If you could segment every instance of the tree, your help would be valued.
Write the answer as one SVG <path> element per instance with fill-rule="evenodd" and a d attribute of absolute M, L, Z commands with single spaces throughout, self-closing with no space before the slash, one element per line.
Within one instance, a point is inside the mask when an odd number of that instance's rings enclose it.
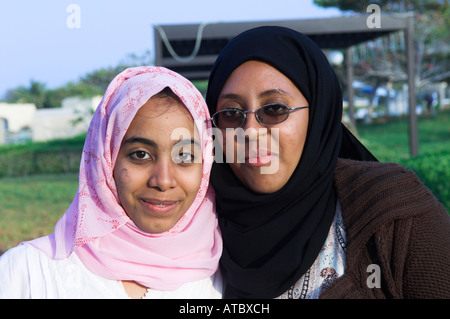
<path fill-rule="evenodd" d="M 47 89 L 45 83 L 31 80 L 29 86 L 20 86 L 7 92 L 5 96 L 5 101 L 11 103 L 34 103 L 38 109 L 43 108 L 53 108 L 60 107 L 63 99 L 67 97 L 75 96 L 86 97 L 91 97 L 104 94 L 109 84 L 115 76 L 127 68 L 142 65 L 149 65 L 152 63 L 150 51 L 146 50 L 142 55 L 130 54 L 116 66 L 112 66 L 98 69 L 88 73 L 75 82 L 69 82 L 63 86 L 55 89 Z"/>
<path fill-rule="evenodd" d="M 379 5 L 382 13 L 400 13 L 413 12 L 415 19 L 416 70 L 416 86 L 420 88 L 432 83 L 442 81 L 448 81 L 450 77 L 450 9 L 449 0 L 373 0 L 369 3 Z M 391 49 L 393 42 L 388 36 L 359 46 L 355 50 L 365 53 L 365 59 L 360 59 L 355 67 L 355 74 L 361 77 L 376 77 L 371 81 L 380 83 L 394 80 L 402 80 L 402 77 L 406 77 L 406 64 L 402 53 Z M 366 13 L 368 2 L 355 0 L 313 0 L 316 5 L 327 8 L 334 7 L 342 11 L 361 13 Z"/>
<path fill-rule="evenodd" d="M 24 86 L 19 86 L 18 88 L 9 90 L 6 94 L 6 99 L 8 102 L 23 103 L 31 103 L 35 104 L 37 108 L 42 108 L 46 106 L 46 96 L 47 92 L 45 83 L 37 81 L 31 80 L 28 87 Z"/>
<path fill-rule="evenodd" d="M 369 1 L 347 0 L 315 0 L 313 1 L 316 5 L 327 8 L 334 7 L 342 11 L 365 12 L 369 3 L 378 5 L 386 12 L 409 12 L 413 11 L 421 13 L 432 11 L 439 11 L 447 9 L 449 4 L 447 0 L 373 0 Z"/>
<path fill-rule="evenodd" d="M 120 61 L 118 65 L 113 67 L 101 68 L 92 72 L 88 73 L 82 77 L 81 76 L 80 82 L 86 85 L 90 85 L 95 87 L 99 89 L 100 91 L 105 92 L 109 84 L 115 76 L 127 68 L 132 67 L 143 65 L 149 65 L 152 63 L 150 51 L 148 50 L 141 55 L 133 54 L 129 54 L 124 60 Z"/>

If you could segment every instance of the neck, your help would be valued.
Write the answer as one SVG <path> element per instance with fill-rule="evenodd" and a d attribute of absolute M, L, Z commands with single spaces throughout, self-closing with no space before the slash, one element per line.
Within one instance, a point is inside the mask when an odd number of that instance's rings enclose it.
<path fill-rule="evenodd" d="M 142 299 L 142 297 L 144 297 L 147 292 L 147 288 L 133 281 L 122 281 L 122 284 L 128 296 L 133 299 Z"/>

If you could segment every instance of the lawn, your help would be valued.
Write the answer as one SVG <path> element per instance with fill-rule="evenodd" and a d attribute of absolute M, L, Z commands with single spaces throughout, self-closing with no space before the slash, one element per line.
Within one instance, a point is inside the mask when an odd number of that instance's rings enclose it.
<path fill-rule="evenodd" d="M 76 192 L 78 185 L 78 176 L 75 174 L 63 174 L 59 175 L 42 175 L 26 177 L 4 178 L 0 179 L 0 254 L 7 249 L 17 245 L 22 241 L 35 238 L 52 233 L 55 223 L 64 213 L 70 204 Z"/>
<path fill-rule="evenodd" d="M 409 149 L 408 120 L 406 119 L 391 119 L 384 123 L 374 123 L 369 125 L 359 124 L 357 130 L 360 138 L 366 147 L 381 161 L 387 162 L 388 161 L 395 162 L 408 161 L 410 157 Z M 444 111 L 435 116 L 429 115 L 422 116 L 418 118 L 419 152 L 419 157 L 434 154 L 446 153 L 450 151 L 450 111 Z"/>
<path fill-rule="evenodd" d="M 40 169 L 41 174 L 33 176 L 7 177 L 0 178 L 0 254 L 23 241 L 52 233 L 55 223 L 64 213 L 72 201 L 76 192 L 78 184 L 78 178 L 76 173 L 66 174 L 52 174 L 49 168 L 43 169 L 44 165 L 30 165 L 23 162 L 20 167 L 34 167 L 33 170 Z M 358 125 L 358 136 L 380 161 L 387 161 L 398 162 L 407 167 L 414 170 L 421 179 L 434 193 L 450 212 L 450 112 L 446 111 L 434 116 L 424 116 L 419 118 L 419 156 L 411 159 L 409 155 L 408 130 L 407 119 L 395 120 L 385 123 L 365 125 Z M 39 154 L 48 154 L 54 159 L 50 149 L 58 148 L 71 149 L 82 149 L 82 138 L 72 140 L 73 145 L 68 148 L 67 142 L 42 146 L 45 152 L 40 149 L 35 151 Z M 9 163 L 13 158 L 17 162 L 24 159 L 20 157 L 22 150 L 13 149 L 9 152 L 4 148 L 0 153 L 0 164 L 4 156 L 4 163 Z M 73 156 L 73 161 L 79 161 L 79 157 Z M 65 171 L 71 171 L 58 168 L 58 172 Z M 33 155 L 30 159 L 40 158 Z M 54 168 L 59 165 L 50 165 Z"/>

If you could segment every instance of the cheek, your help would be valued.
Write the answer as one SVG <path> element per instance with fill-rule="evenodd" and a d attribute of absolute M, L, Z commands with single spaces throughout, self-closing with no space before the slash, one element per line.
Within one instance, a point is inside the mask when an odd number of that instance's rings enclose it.
<path fill-rule="evenodd" d="M 288 127 L 280 133 L 279 146 L 280 144 L 280 161 L 284 161 L 288 166 L 295 168 L 299 162 L 302 154 L 306 138 L 306 127 L 302 125 L 302 126 L 295 125 L 295 126 L 290 128 Z"/>
<path fill-rule="evenodd" d="M 198 168 L 197 168 L 195 173 L 193 177 L 192 175 L 192 181 L 193 179 L 191 190 L 195 198 L 201 185 L 202 179 L 202 167 L 200 164 Z"/>
<path fill-rule="evenodd" d="M 178 184 L 183 188 L 187 198 L 193 200 L 196 196 L 199 190 L 201 184 L 202 178 L 202 164 L 197 164 L 199 165 L 188 172 L 184 171 L 178 173 Z"/>
<path fill-rule="evenodd" d="M 116 166 L 115 170 L 114 171 L 114 179 L 118 188 L 127 184 L 130 183 L 131 179 L 130 173 L 128 169 L 127 168 L 119 167 Z"/>
<path fill-rule="evenodd" d="M 122 168 L 120 174 L 120 178 L 119 178 L 121 183 L 125 183 L 125 184 L 130 182 L 131 180 L 131 179 L 128 169 L 124 168 Z"/>
<path fill-rule="evenodd" d="M 118 196 L 120 201 L 123 202 L 128 195 L 132 193 L 134 188 L 138 185 L 138 181 L 132 171 L 126 168 L 121 167 L 117 167 L 114 171 L 114 179 L 116 184 Z"/>

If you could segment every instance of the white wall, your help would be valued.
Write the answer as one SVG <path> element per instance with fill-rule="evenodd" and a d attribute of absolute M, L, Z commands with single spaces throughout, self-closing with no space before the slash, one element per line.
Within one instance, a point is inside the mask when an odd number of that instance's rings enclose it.
<path fill-rule="evenodd" d="M 41 109 L 37 110 L 32 122 L 32 127 L 33 141 L 43 141 L 55 139 L 72 137 L 87 132 L 94 111 L 102 97 L 96 97 L 87 99 L 83 99 L 76 97 L 66 98 L 62 103 L 63 107 L 51 109 Z"/>
<path fill-rule="evenodd" d="M 32 141 L 43 141 L 55 139 L 72 137 L 87 132 L 93 113 L 102 99 L 101 95 L 96 97 L 83 99 L 78 97 L 71 97 L 67 98 L 62 101 L 62 107 L 49 109 L 36 109 L 35 104 L 16 104 L 0 103 L 0 138 L 0 144 L 9 143 L 19 143 L 18 136 L 23 133 L 26 129 L 31 130 Z M 5 121 L 7 125 L 6 131 L 4 125 Z"/>
<path fill-rule="evenodd" d="M 16 133 L 25 128 L 30 128 L 36 109 L 35 104 L 18 104 L 0 103 L 0 118 L 6 119 L 8 123 L 8 131 Z"/>

